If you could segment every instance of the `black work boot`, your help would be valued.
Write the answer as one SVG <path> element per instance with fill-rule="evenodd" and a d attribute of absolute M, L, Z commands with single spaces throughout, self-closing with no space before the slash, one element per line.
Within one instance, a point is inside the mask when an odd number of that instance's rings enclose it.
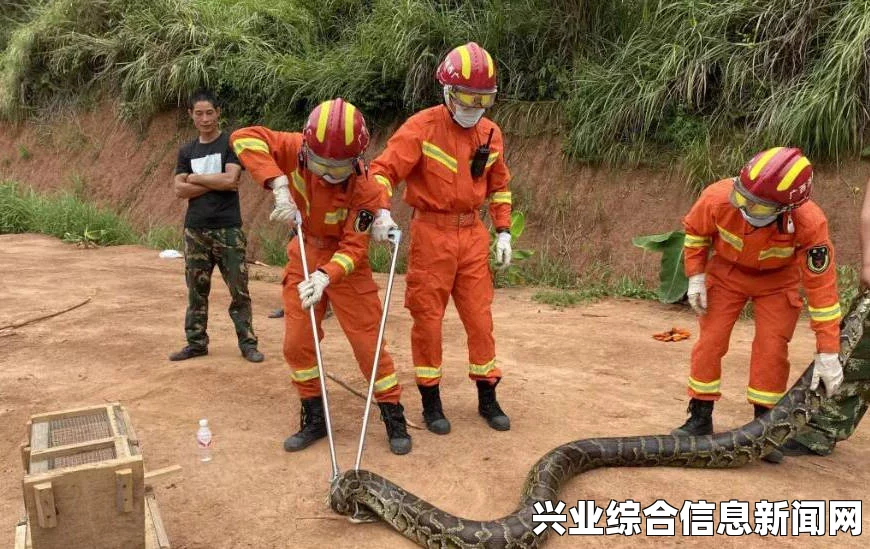
<path fill-rule="evenodd" d="M 701 436 L 713 434 L 712 414 L 714 405 L 714 401 L 708 400 L 703 400 L 692 398 L 687 409 L 690 414 L 689 419 L 681 426 L 671 431 L 671 435 L 694 436 Z"/>
<path fill-rule="evenodd" d="M 284 440 L 284 449 L 289 452 L 293 452 L 301 450 L 309 446 L 317 440 L 327 436 L 324 408 L 322 399 L 320 396 L 301 400 L 301 412 L 300 431 Z"/>
<path fill-rule="evenodd" d="M 256 347 L 248 347 L 241 350 L 241 354 L 244 358 L 250 362 L 256 363 L 263 362 L 265 357 Z"/>
<path fill-rule="evenodd" d="M 443 435 L 449 433 L 451 429 L 450 423 L 445 416 L 442 409 L 439 386 L 427 386 L 417 385 L 422 398 L 423 412 L 423 417 L 428 430 L 434 433 Z"/>
<path fill-rule="evenodd" d="M 485 380 L 478 380 L 476 383 L 477 387 L 479 404 L 478 409 L 480 415 L 485 418 L 489 426 L 494 429 L 500 431 L 506 431 L 510 429 L 510 421 L 508 416 L 502 411 L 496 398 L 495 389 L 501 379 L 492 384 Z"/>
<path fill-rule="evenodd" d="M 196 347 L 188 345 L 182 349 L 169 355 L 169 361 L 181 361 L 196 357 L 208 355 L 208 351 L 206 347 Z"/>
<path fill-rule="evenodd" d="M 402 455 L 409 453 L 412 447 L 412 441 L 410 436 L 407 431 L 407 426 L 403 411 L 403 406 L 399 403 L 394 404 L 390 403 L 378 403 L 381 413 L 381 418 L 385 425 L 391 451 L 395 454 Z"/>
<path fill-rule="evenodd" d="M 782 462 L 784 458 L 783 452 L 777 447 L 761 459 L 769 463 L 777 464 Z M 770 410 L 763 406 L 754 403 L 754 418 L 756 419 L 765 414 Z"/>

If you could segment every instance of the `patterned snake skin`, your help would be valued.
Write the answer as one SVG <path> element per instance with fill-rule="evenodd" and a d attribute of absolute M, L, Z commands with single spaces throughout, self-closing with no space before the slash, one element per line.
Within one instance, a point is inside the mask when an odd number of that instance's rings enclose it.
<path fill-rule="evenodd" d="M 518 509 L 505 517 L 490 521 L 467 520 L 442 511 L 377 474 L 364 470 L 349 470 L 335 479 L 330 490 L 329 501 L 333 510 L 358 522 L 385 521 L 403 535 L 425 548 L 533 548 L 542 545 L 549 528 L 539 536 L 533 533 L 533 503 L 558 500 L 559 490 L 567 480 L 578 474 L 601 467 L 647 467 L 660 466 L 706 468 L 735 468 L 756 461 L 792 436 L 819 404 L 819 395 L 808 389 L 812 375 L 811 365 L 777 405 L 767 414 L 739 428 L 730 431 L 702 437 L 663 435 L 583 439 L 562 445 L 545 454 L 528 473 Z M 870 296 L 865 294 L 856 299 L 841 325 L 841 358 L 845 364 L 863 334 L 863 323 L 870 310 Z"/>

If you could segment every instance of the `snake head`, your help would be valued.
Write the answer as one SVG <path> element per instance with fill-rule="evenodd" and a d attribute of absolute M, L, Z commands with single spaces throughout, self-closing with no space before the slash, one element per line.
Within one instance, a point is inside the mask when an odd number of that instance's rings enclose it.
<path fill-rule="evenodd" d="M 336 477 L 331 483 L 328 501 L 329 505 L 336 513 L 347 516 L 351 522 L 359 523 L 368 522 L 375 522 L 379 517 L 363 504 L 358 501 L 358 496 L 363 495 L 364 489 L 362 475 L 365 471 L 349 470 Z"/>
<path fill-rule="evenodd" d="M 350 497 L 353 491 L 353 485 L 355 481 L 352 475 L 353 471 L 347 471 L 335 477 L 331 482 L 328 500 L 330 507 L 337 513 L 343 515 L 351 515 L 353 512 L 353 505 Z"/>

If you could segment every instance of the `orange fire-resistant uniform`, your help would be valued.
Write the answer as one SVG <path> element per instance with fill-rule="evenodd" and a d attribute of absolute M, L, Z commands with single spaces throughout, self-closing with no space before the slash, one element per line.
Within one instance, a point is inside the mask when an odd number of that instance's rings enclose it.
<path fill-rule="evenodd" d="M 303 139 L 302 133 L 277 132 L 261 126 L 239 129 L 230 136 L 237 156 L 256 182 L 264 186 L 267 181 L 284 174 L 290 179 L 291 194 L 302 215 L 307 263 L 310 271 L 320 268 L 329 276 L 330 283 L 325 290 L 325 297 L 314 306 L 319 339 L 323 337 L 321 322 L 329 302 L 336 318 L 348 338 L 361 371 L 369 380 L 373 363 L 382 308 L 368 259 L 370 225 L 378 209 L 386 205 L 381 188 L 367 175 L 352 175 L 345 184 L 331 185 L 298 165 Z M 298 237 L 292 239 L 287 246 L 288 261 L 282 282 L 285 317 L 284 357 L 292 369 L 291 379 L 302 399 L 320 396 L 319 375 L 309 315 L 301 306 L 296 286 L 304 279 Z M 380 354 L 374 395 L 378 402 L 397 403 L 401 393 L 391 356 L 383 347 Z"/>
<path fill-rule="evenodd" d="M 793 334 L 802 306 L 799 287 L 804 285 L 812 327 L 816 335 L 818 353 L 839 353 L 839 306 L 833 250 L 824 212 L 811 200 L 791 212 L 794 233 L 779 229 L 778 222 L 758 229 L 749 224 L 728 199 L 734 185 L 730 179 L 717 182 L 707 187 L 683 220 L 685 231 L 685 271 L 687 276 L 706 272 L 707 314 L 700 316 L 700 336 L 692 351 L 688 392 L 691 397 L 703 400 L 720 399 L 721 358 L 727 353 L 732 328 L 748 299 L 753 300 L 755 325 L 747 398 L 751 403 L 769 407 L 775 405 L 785 392 L 789 370 L 787 346 Z"/>
<path fill-rule="evenodd" d="M 442 319 L 451 294 L 467 335 L 469 376 L 472 380 L 499 379 L 502 374 L 496 363 L 491 309 L 493 286 L 488 262 L 490 236 L 479 215 L 480 206 L 488 199 L 490 215 L 497 230 L 510 228 L 511 196 L 508 185 L 510 174 L 504 160 L 502 133 L 497 125 L 485 117 L 471 128 L 465 129 L 454 122 L 447 107 L 440 105 L 422 111 L 409 118 L 389 140 L 385 150 L 372 164 L 372 174 L 391 197 L 392 191 L 403 179 L 407 184 L 403 197 L 414 210 L 410 230 L 410 245 L 405 304 L 413 318 L 411 344 L 417 385 L 436 386 L 442 377 Z M 494 129 L 484 174 L 474 179 L 470 172 L 471 161 L 478 147 L 486 144 L 490 131 Z"/>

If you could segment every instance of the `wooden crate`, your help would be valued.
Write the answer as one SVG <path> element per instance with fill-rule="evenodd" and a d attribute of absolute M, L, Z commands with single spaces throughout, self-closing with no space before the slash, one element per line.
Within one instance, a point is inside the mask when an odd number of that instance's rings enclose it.
<path fill-rule="evenodd" d="M 24 501 L 29 523 L 28 531 L 33 549 L 55 549 L 77 547 L 108 549 L 146 549 L 145 530 L 146 512 L 144 466 L 138 443 L 126 410 L 117 403 L 36 415 L 28 422 L 28 439 L 21 451 L 26 473 L 23 482 Z"/>
<path fill-rule="evenodd" d="M 152 491 L 146 488 L 145 503 L 145 549 L 172 549 L 164 527 L 156 499 Z M 16 528 L 14 549 L 33 549 L 29 528 L 28 520 L 24 520 L 18 524 Z"/>

